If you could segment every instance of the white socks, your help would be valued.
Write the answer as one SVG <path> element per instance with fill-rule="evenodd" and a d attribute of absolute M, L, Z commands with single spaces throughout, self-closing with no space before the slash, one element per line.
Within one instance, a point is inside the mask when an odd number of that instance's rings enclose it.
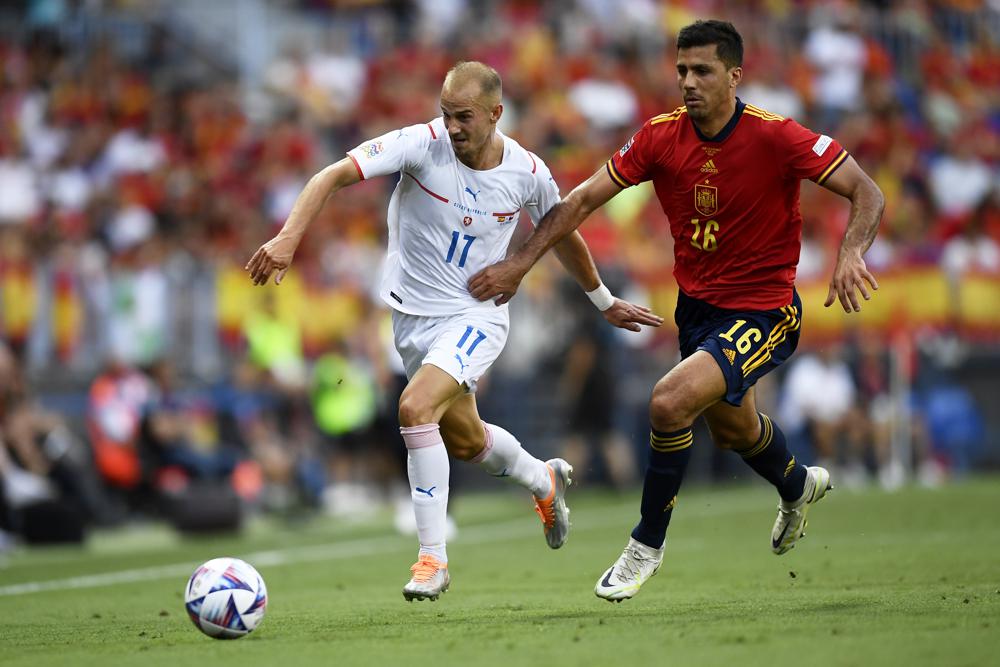
<path fill-rule="evenodd" d="M 399 428 L 407 449 L 407 468 L 421 554 L 430 554 L 442 562 L 447 563 L 446 542 L 447 508 L 450 467 L 448 454 L 441 437 L 439 425 L 433 423 Z M 495 477 L 508 477 L 530 490 L 536 497 L 546 498 L 552 490 L 552 478 L 547 465 L 524 450 L 516 438 L 503 428 L 484 422 L 486 437 L 484 449 L 472 462 L 481 464 L 484 469 Z"/>
<path fill-rule="evenodd" d="M 400 428 L 407 450 L 407 468 L 421 554 L 429 554 L 446 564 L 447 556 L 445 544 L 450 467 L 448 454 L 441 437 L 438 424 L 433 423 Z"/>
<path fill-rule="evenodd" d="M 548 496 L 552 488 L 552 479 L 547 465 L 524 450 L 518 440 L 510 433 L 501 427 L 483 422 L 486 435 L 485 447 L 481 453 L 471 460 L 480 464 L 488 473 L 496 477 L 509 477 L 530 490 L 536 497 L 543 498 Z"/>

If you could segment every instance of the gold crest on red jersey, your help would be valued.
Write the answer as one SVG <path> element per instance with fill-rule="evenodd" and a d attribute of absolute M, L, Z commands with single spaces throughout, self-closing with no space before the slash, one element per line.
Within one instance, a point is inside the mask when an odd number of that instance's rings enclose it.
<path fill-rule="evenodd" d="M 695 186 L 695 207 L 698 212 L 706 216 L 714 215 L 718 209 L 718 199 L 717 188 L 713 186 L 699 184 Z"/>

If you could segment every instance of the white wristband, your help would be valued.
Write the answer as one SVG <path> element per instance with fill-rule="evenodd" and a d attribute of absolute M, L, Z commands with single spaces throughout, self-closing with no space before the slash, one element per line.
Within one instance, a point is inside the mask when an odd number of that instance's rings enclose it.
<path fill-rule="evenodd" d="M 616 299 L 608 288 L 601 282 L 598 287 L 592 291 L 586 292 L 587 296 L 595 306 L 602 312 L 611 308 L 614 304 Z"/>

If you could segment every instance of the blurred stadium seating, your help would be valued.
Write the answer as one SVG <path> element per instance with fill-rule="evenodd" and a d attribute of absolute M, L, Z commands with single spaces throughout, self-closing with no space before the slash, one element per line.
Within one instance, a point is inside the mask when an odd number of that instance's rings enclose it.
<path fill-rule="evenodd" d="M 384 212 L 393 179 L 362 184 L 332 201 L 312 229 L 282 287 L 253 288 L 241 268 L 254 249 L 277 230 L 308 177 L 369 136 L 434 117 L 442 74 L 457 60 L 483 60 L 505 78 L 502 129 L 545 158 L 564 192 L 587 176 L 647 117 L 681 105 L 672 70 L 673 34 L 695 18 L 731 19 L 747 40 L 742 98 L 838 138 L 882 187 L 888 201 L 881 232 L 867 258 L 882 287 L 860 316 L 821 307 L 847 210 L 842 200 L 811 184 L 802 185 L 803 249 L 798 278 L 806 318 L 797 365 L 761 384 L 762 403 L 789 410 L 803 451 L 836 459 L 858 483 L 877 478 L 889 489 L 911 478 L 931 482 L 1000 464 L 1000 115 L 1000 3 L 972 0 L 746 2 L 623 0 L 473 2 L 466 0 L 148 0 L 19 0 L 0 6 L 0 339 L 11 374 L 0 407 L 4 439 L 18 467 L 46 478 L 58 457 L 42 445 L 56 422 L 79 435 L 78 448 L 99 453 L 97 471 L 118 501 L 141 509 L 143 494 L 166 492 L 192 477 L 232 475 L 238 492 L 253 505 L 274 508 L 332 502 L 328 488 L 366 478 L 390 489 L 399 467 L 394 418 L 399 371 L 390 351 L 386 310 L 373 295 L 385 240 Z M 512 339 L 481 395 L 485 413 L 505 424 L 541 455 L 563 447 L 578 397 L 563 362 L 589 317 L 556 265 L 546 261 L 533 272 L 513 305 Z M 676 296 L 667 226 L 650 189 L 640 186 L 590 218 L 582 230 L 612 286 L 670 316 Z M 638 336 L 606 332 L 597 349 L 613 361 L 610 428 L 632 444 L 645 439 L 644 403 L 654 380 L 676 361 L 675 331 L 667 327 Z M 828 372 L 843 380 L 843 408 L 811 410 L 807 391 L 829 386 Z M 15 447 L 10 423 L 27 405 L 51 418 L 23 442 Z M 729 478 L 737 472 L 707 446 L 699 448 L 695 475 Z M 312 412 L 320 401 L 349 410 L 348 427 L 318 428 Z M 350 368 L 353 401 L 331 396 L 330 368 Z M 624 483 L 630 476 L 595 463 L 592 478 Z M 134 452 L 130 460 L 105 461 L 111 441 Z M 167 366 L 177 379 L 168 390 L 154 378 Z M 91 513 L 108 520 L 116 514 L 95 501 Z M 355 454 L 375 449 L 377 465 Z M 797 371 L 795 394 L 782 381 Z M 323 379 L 312 373 L 325 354 Z"/>

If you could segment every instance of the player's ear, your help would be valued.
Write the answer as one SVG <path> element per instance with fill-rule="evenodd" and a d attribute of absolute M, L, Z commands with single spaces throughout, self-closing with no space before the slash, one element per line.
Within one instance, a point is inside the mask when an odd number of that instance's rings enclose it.
<path fill-rule="evenodd" d="M 730 86 L 734 88 L 741 82 L 742 76 L 743 71 L 741 66 L 737 66 L 729 70 L 730 78 Z"/>
<path fill-rule="evenodd" d="M 502 115 L 503 111 L 503 104 L 498 104 L 493 107 L 490 114 L 491 122 L 495 124 L 497 123 Z"/>

